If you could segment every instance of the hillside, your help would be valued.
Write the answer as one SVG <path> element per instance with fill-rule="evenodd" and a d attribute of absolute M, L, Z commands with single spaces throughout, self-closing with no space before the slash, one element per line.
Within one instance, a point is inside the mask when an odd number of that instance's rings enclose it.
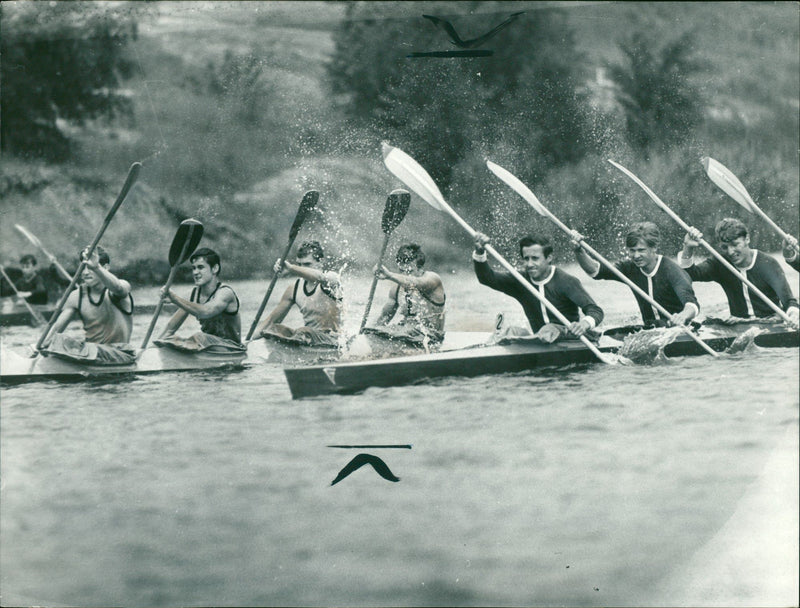
<path fill-rule="evenodd" d="M 380 216 L 387 193 L 400 185 L 381 165 L 378 138 L 349 130 L 335 109 L 325 81 L 325 65 L 333 50 L 332 32 L 345 12 L 341 2 L 158 2 L 149 4 L 132 49 L 140 72 L 125 85 L 135 101 L 134 119 L 112 124 L 97 122 L 75 130 L 81 151 L 73 163 L 55 167 L 4 158 L 0 183 L 2 219 L 0 253 L 5 264 L 31 249 L 12 228 L 19 222 L 38 235 L 57 256 L 69 259 L 95 233 L 134 159 L 145 164 L 140 181 L 103 238 L 118 267 L 164 258 L 178 220 L 193 216 L 206 223 L 206 243 L 222 251 L 229 278 L 263 275 L 285 245 L 286 233 L 305 189 L 321 190 L 321 211 L 300 235 L 321 239 L 340 264 L 371 266 L 381 245 Z M 603 68 L 620 58 L 616 40 L 632 27 L 650 27 L 654 46 L 694 28 L 697 38 L 696 56 L 705 67 L 699 79 L 708 102 L 708 128 L 686 153 L 696 157 L 709 154 L 731 166 L 756 198 L 779 196 L 769 185 L 780 177 L 785 205 L 778 222 L 797 234 L 798 168 L 798 111 L 800 107 L 800 29 L 797 3 L 556 3 L 502 2 L 475 11 L 541 10 L 564 5 L 586 61 L 585 70 L 589 84 L 603 89 Z M 221 74 L 225 52 L 258 58 L 264 88 L 262 98 L 253 100 L 251 109 L 265 114 L 273 127 L 256 131 L 233 121 L 226 108 L 231 98 L 212 99 L 201 87 L 210 74 Z M 435 262 L 459 265 L 468 259 L 468 240 L 415 196 L 408 216 L 397 232 L 397 240 L 415 239 L 427 246 Z M 413 19 L 425 11 L 436 13 L 436 3 L 381 3 L 385 19 Z M 554 197 L 577 197 L 578 187 L 566 183 L 592 171 L 584 167 L 565 172 L 564 184 L 547 183 L 543 192 Z M 193 192 L 192 184 L 204 183 L 205 195 Z M 641 176 L 658 174 L 658 166 L 647 168 Z M 768 145 L 770 155 L 757 152 Z M 238 153 L 249 161 L 234 160 Z"/>

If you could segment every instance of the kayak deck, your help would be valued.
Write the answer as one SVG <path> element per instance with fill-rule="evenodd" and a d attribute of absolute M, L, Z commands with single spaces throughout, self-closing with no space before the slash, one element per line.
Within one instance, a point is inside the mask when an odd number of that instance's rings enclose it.
<path fill-rule="evenodd" d="M 470 377 L 488 374 L 512 373 L 538 368 L 597 362 L 597 357 L 580 341 L 566 341 L 555 344 L 537 342 L 481 346 L 426 355 L 407 356 L 373 361 L 283 368 L 293 398 L 297 399 L 320 395 L 357 393 L 371 387 L 385 387 L 405 385 L 429 379 L 450 376 Z M 800 333 L 777 327 L 768 327 L 753 339 L 756 345 L 764 347 L 798 347 Z M 704 342 L 717 352 L 725 351 L 744 331 L 733 328 L 715 328 L 705 332 Z M 701 346 L 687 335 L 682 334 L 662 349 L 665 355 L 673 357 L 702 355 L 707 353 Z M 618 341 L 603 335 L 599 344 L 599 351 L 607 353 L 614 352 L 622 344 Z"/>

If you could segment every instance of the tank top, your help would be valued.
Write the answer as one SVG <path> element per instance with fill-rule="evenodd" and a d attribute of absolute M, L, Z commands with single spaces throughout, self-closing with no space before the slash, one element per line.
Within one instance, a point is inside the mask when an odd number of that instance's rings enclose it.
<path fill-rule="evenodd" d="M 238 344 L 241 344 L 241 322 L 239 314 L 239 302 L 238 297 L 230 286 L 219 283 L 210 296 L 203 302 L 200 301 L 200 292 L 198 287 L 194 287 L 190 297 L 190 301 L 195 303 L 204 304 L 208 302 L 217 292 L 221 288 L 229 288 L 233 294 L 236 301 L 236 311 L 232 313 L 227 311 L 224 311 L 213 317 L 202 319 L 198 319 L 201 329 L 204 333 L 230 340 Z"/>
<path fill-rule="evenodd" d="M 401 324 L 418 324 L 423 327 L 440 332 L 444 332 L 445 320 L 445 306 L 446 298 L 440 303 L 435 302 L 426 295 L 416 288 L 408 289 L 399 285 L 396 294 L 396 300 L 400 306 Z"/>
<path fill-rule="evenodd" d="M 100 344 L 127 343 L 130 338 L 132 327 L 133 298 L 131 294 L 122 298 L 115 297 L 105 287 L 97 302 L 93 301 L 89 292 L 81 284 L 79 291 L 78 311 L 84 327 L 86 341 Z M 123 310 L 124 302 L 129 302 L 129 311 Z"/>
<path fill-rule="evenodd" d="M 338 333 L 341 325 L 341 306 L 342 298 L 340 286 L 331 287 L 328 282 L 318 282 L 309 290 L 308 281 L 300 278 L 296 281 L 292 298 L 302 314 L 305 326 L 314 329 Z"/>

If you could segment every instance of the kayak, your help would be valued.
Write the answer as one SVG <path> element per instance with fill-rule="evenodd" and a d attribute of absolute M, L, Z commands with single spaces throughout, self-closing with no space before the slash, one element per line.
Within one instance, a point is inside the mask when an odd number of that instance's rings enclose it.
<path fill-rule="evenodd" d="M 247 344 L 247 353 L 182 352 L 173 348 L 152 345 L 141 351 L 135 364 L 117 365 L 95 365 L 68 360 L 52 356 L 38 356 L 34 358 L 0 347 L 0 384 L 7 385 L 46 380 L 77 381 L 95 378 L 111 378 L 118 376 L 180 371 L 199 371 L 213 369 L 231 369 L 265 365 L 306 365 L 310 363 L 334 362 L 342 356 L 338 349 L 323 348 L 258 339 Z M 485 342 L 491 334 L 486 332 L 450 332 L 441 348 L 456 349 Z M 357 336 L 350 343 L 344 355 L 347 359 L 358 359 L 377 355 L 364 336 Z"/>
<path fill-rule="evenodd" d="M 481 375 L 519 372 L 539 368 L 598 362 L 596 356 L 581 341 L 571 340 L 548 344 L 527 338 L 506 343 L 482 345 L 436 353 L 396 357 L 373 361 L 338 362 L 332 364 L 283 368 L 293 398 L 297 399 L 321 395 L 357 393 L 371 387 L 386 387 L 406 385 L 430 379 L 451 376 L 472 377 Z M 755 345 L 763 347 L 798 347 L 800 343 L 800 332 L 786 329 L 783 325 L 760 327 L 761 333 L 752 338 Z M 715 351 L 721 352 L 727 349 L 751 327 L 732 327 L 702 328 L 700 338 Z M 705 350 L 688 335 L 681 333 L 670 343 L 662 348 L 666 356 L 692 356 L 706 354 Z M 624 343 L 605 334 L 597 344 L 600 351 L 606 353 L 616 353 Z"/>
<path fill-rule="evenodd" d="M 93 378 L 112 378 L 124 375 L 182 371 L 194 371 L 212 369 L 242 367 L 246 357 L 246 353 L 223 353 L 206 351 L 194 353 L 188 353 L 165 347 L 150 346 L 140 352 L 135 363 L 119 365 L 95 365 L 73 361 L 54 356 L 37 356 L 32 358 L 4 348 L 0 349 L 0 384 L 14 384 L 42 380 L 72 381 Z"/>
<path fill-rule="evenodd" d="M 35 322 L 29 310 L 23 305 L 15 305 L 6 311 L 0 313 L 0 326 L 7 327 L 12 326 L 35 325 Z M 135 304 L 134 311 L 134 315 L 153 315 L 156 308 L 156 304 L 149 304 L 143 305 Z M 45 320 L 49 320 L 54 310 L 54 306 L 44 305 L 32 305 L 32 308 L 38 312 Z M 178 309 L 173 303 L 166 303 L 162 308 L 161 314 L 171 314 Z"/>

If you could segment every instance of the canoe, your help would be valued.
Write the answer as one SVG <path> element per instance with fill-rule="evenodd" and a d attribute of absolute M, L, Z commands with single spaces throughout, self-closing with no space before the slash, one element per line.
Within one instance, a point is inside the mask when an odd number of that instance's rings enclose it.
<path fill-rule="evenodd" d="M 120 376 L 182 371 L 194 371 L 223 368 L 241 368 L 247 356 L 243 353 L 215 353 L 211 352 L 187 353 L 164 347 L 150 346 L 140 353 L 135 364 L 100 366 L 75 362 L 52 356 L 38 356 L 32 358 L 4 348 L 0 349 L 0 383 L 5 385 L 44 380 L 73 381 L 94 378 L 115 378 Z"/>
<path fill-rule="evenodd" d="M 6 312 L 0 312 L 0 326 L 6 327 L 28 325 L 35 325 L 32 315 L 24 305 L 20 306 L 15 306 Z M 155 311 L 156 304 L 147 304 L 143 305 L 135 304 L 134 311 L 134 315 L 148 315 L 152 316 Z M 32 306 L 45 320 L 49 320 L 54 308 L 53 306 L 39 305 Z M 177 308 L 173 303 L 166 303 L 162 308 L 161 314 L 172 314 Z"/>
<path fill-rule="evenodd" d="M 597 362 L 595 355 L 580 341 L 571 341 L 549 344 L 529 340 L 499 345 L 487 345 L 423 355 L 404 356 L 373 361 L 342 362 L 325 365 L 286 367 L 284 372 L 293 398 L 297 399 L 321 395 L 357 393 L 371 387 L 385 387 L 407 385 L 430 379 L 451 376 L 472 377 L 481 375 L 520 372 L 538 368 Z M 788 330 L 781 326 L 767 326 L 753 339 L 756 345 L 764 347 L 798 347 L 800 343 L 800 332 Z M 730 347 L 750 326 L 706 329 L 700 333 L 702 340 L 716 351 L 721 352 Z M 703 355 L 707 352 L 686 334 L 681 334 L 663 349 L 664 354 L 671 357 Z M 601 352 L 613 353 L 622 345 L 620 341 L 604 335 L 598 344 Z"/>

